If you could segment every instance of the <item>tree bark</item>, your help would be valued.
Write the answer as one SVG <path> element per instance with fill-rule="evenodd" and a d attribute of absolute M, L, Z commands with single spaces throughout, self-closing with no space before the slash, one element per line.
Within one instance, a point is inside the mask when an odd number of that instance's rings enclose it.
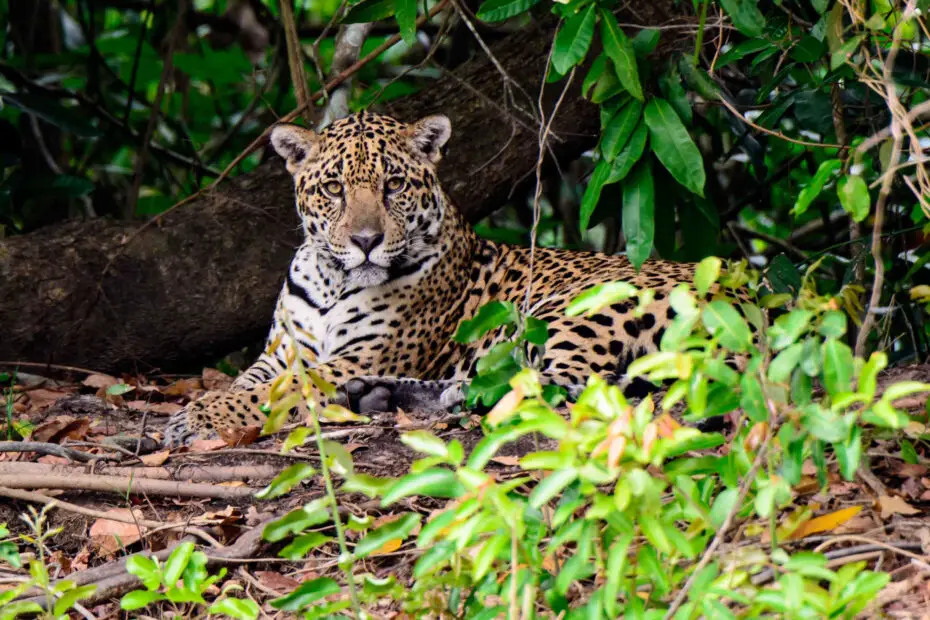
<path fill-rule="evenodd" d="M 223 182 L 219 187 L 140 230 L 140 223 L 102 220 L 75 221 L 0 240 L 0 360 L 64 364 L 108 371 L 174 366 L 223 354 L 265 334 L 292 250 L 300 243 L 291 179 L 276 156 L 253 172 Z M 439 171 L 445 188 L 473 222 L 502 204 L 521 184 L 532 183 L 538 154 L 536 123 L 506 104 L 503 78 L 482 52 L 423 91 L 390 105 L 389 113 L 407 122 L 431 113 L 444 113 L 453 121 L 453 135 Z M 513 90 L 519 107 L 533 111 L 556 22 L 550 16 L 499 41 L 491 48 L 496 59 L 530 97 Z M 553 128 L 552 152 L 564 164 L 592 147 L 598 130 L 598 110 L 579 96 L 580 76 L 565 98 Z M 637 8 L 639 20 L 655 25 L 666 22 L 673 9 L 671 0 Z M 544 98 L 548 114 L 563 84 L 548 85 Z"/>

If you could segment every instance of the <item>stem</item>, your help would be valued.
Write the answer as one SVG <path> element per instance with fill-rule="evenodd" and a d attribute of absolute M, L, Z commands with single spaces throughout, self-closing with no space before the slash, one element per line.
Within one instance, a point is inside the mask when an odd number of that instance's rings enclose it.
<path fill-rule="evenodd" d="M 352 554 L 348 550 L 344 531 L 339 514 L 337 498 L 327 462 L 324 441 L 317 410 L 317 403 L 313 403 L 305 399 L 310 415 L 316 442 L 320 457 L 320 467 L 331 509 L 341 556 L 347 558 L 348 566 L 344 568 L 340 566 L 345 573 L 351 601 L 357 618 L 362 618 L 363 615 L 354 579 Z M 288 314 L 285 318 L 285 325 L 296 355 L 294 364 L 301 383 L 301 388 L 311 385 L 304 363 L 305 361 Z"/>
<path fill-rule="evenodd" d="M 707 12 L 709 0 L 704 0 L 702 4 L 695 46 L 695 49 L 692 61 L 693 66 L 697 66 L 699 62 L 700 50 L 702 49 Z"/>

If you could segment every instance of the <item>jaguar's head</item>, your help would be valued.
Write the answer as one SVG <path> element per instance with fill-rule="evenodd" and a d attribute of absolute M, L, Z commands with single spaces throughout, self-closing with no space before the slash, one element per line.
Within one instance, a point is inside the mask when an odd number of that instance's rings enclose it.
<path fill-rule="evenodd" d="M 450 121 L 444 115 L 429 116 L 408 125 L 383 114 L 361 113 L 338 120 L 320 134 L 289 123 L 280 125 L 271 132 L 271 142 L 295 179 L 297 210 L 302 219 L 308 243 L 329 256 L 345 271 L 348 281 L 357 286 L 376 286 L 389 279 L 391 269 L 421 262 L 437 249 L 446 203 L 435 173 L 441 150 L 451 134 Z"/>

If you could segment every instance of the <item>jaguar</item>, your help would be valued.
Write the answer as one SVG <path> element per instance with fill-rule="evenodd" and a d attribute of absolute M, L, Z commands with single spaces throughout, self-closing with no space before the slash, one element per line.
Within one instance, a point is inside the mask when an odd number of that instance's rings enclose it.
<path fill-rule="evenodd" d="M 320 406 L 332 402 L 348 403 L 359 412 L 401 406 L 434 410 L 460 405 L 478 360 L 507 335 L 496 329 L 468 345 L 452 339 L 461 321 L 473 316 L 480 307 L 494 300 L 514 302 L 548 324 L 549 339 L 537 363 L 544 381 L 566 388 L 569 397 L 577 395 L 593 372 L 632 391 L 637 383 L 626 381 L 625 371 L 633 360 L 658 348 L 663 331 L 675 314 L 669 303 L 669 292 L 679 283 L 693 281 L 694 265 L 650 259 L 637 270 L 625 256 L 554 248 L 510 246 L 479 237 L 443 189 L 436 171 L 452 129 L 448 117 L 434 114 L 408 124 L 378 113 L 364 112 L 345 117 L 319 132 L 292 124 L 278 124 L 269 135 L 271 143 L 293 177 L 297 210 L 305 236 L 285 275 L 264 353 L 224 391 L 208 392 L 171 418 L 165 433 L 165 444 L 175 446 L 266 422 L 268 398 L 277 378 L 288 372 L 298 350 L 304 367 L 313 367 L 339 390 L 334 397 L 313 386 L 313 398 Z M 566 316 L 566 307 L 573 298 L 596 284 L 621 280 L 656 292 L 651 302 L 637 309 L 632 301 L 617 302 L 589 315 Z"/>

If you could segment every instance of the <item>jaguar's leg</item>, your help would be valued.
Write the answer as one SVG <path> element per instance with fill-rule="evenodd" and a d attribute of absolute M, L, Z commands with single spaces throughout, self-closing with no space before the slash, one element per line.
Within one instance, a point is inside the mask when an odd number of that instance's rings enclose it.
<path fill-rule="evenodd" d="M 239 377 L 259 377 L 259 379 L 240 383 L 238 378 L 228 392 L 209 392 L 170 418 L 166 429 L 164 443 L 168 448 L 188 444 L 196 438 L 216 438 L 222 430 L 241 428 L 247 426 L 264 426 L 267 418 L 264 406 L 269 400 L 272 385 L 283 370 L 267 379 L 262 380 L 268 373 L 256 373 L 251 369 Z M 344 385 L 349 378 L 362 373 L 356 365 L 340 362 L 315 368 L 325 379 L 338 387 Z M 289 394 L 300 391 L 300 375 L 294 375 L 287 386 L 283 386 L 280 400 Z M 321 406 L 325 406 L 329 400 L 316 385 L 311 382 L 310 387 L 312 398 Z M 299 403 L 290 409 L 290 416 L 295 417 L 303 406 Z"/>

